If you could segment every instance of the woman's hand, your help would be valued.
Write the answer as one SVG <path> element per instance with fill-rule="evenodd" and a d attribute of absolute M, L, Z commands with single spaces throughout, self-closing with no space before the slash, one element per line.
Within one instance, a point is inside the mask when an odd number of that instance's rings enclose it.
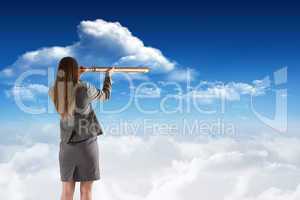
<path fill-rule="evenodd" d="M 113 68 L 108 69 L 106 73 L 109 75 L 110 75 L 115 71 L 115 67 L 111 67 Z"/>

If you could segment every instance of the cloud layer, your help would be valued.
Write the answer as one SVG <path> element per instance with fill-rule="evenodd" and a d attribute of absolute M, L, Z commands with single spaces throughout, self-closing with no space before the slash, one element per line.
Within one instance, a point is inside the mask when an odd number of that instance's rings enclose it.
<path fill-rule="evenodd" d="M 42 84 L 27 84 L 25 85 L 19 86 L 15 85 L 11 90 L 6 90 L 5 93 L 8 98 L 12 98 L 15 96 L 19 96 L 23 98 L 21 99 L 28 100 L 35 100 L 37 95 L 46 94 L 48 93 L 48 87 Z"/>
<path fill-rule="evenodd" d="M 145 138 L 131 136 L 113 137 L 100 137 L 99 143 L 101 163 L 102 180 L 95 183 L 95 198 L 113 200 L 122 199 L 135 200 L 146 199 L 151 200 L 157 199 L 174 200 L 202 198 L 212 200 L 298 200 L 300 196 L 300 161 L 299 156 L 300 151 L 298 138 L 287 138 L 280 136 L 273 138 L 259 138 L 252 140 L 239 140 L 223 138 L 217 140 L 203 139 L 196 141 L 179 141 L 173 138 L 160 136 Z M 6 162 L 0 163 L 0 185 L 0 199 L 21 200 L 58 199 L 60 190 L 57 146 L 43 143 L 38 143 L 31 146 L 21 148 Z"/>
<path fill-rule="evenodd" d="M 191 88 L 191 91 L 184 95 L 182 97 L 196 99 L 204 103 L 211 103 L 217 100 L 223 99 L 227 101 L 239 101 L 243 95 L 255 96 L 264 95 L 270 88 L 270 79 L 263 79 L 261 80 L 255 80 L 251 83 L 235 82 L 230 82 L 226 83 L 220 82 L 213 82 L 203 81 L 198 85 L 194 88 Z"/>

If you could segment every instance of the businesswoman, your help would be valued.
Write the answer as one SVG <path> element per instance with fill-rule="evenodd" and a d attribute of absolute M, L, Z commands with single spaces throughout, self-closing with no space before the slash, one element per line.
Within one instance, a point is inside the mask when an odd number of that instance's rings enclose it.
<path fill-rule="evenodd" d="M 110 98 L 111 90 L 111 74 L 114 70 L 114 67 L 106 72 L 102 90 L 97 88 L 87 81 L 80 80 L 80 76 L 77 61 L 71 57 L 65 57 L 60 60 L 54 85 L 49 88 L 49 94 L 55 106 L 56 110 L 60 115 L 60 137 L 59 158 L 60 176 L 62 183 L 62 189 L 61 200 L 72 200 L 73 198 L 76 182 L 80 182 L 80 188 L 81 200 L 91 200 L 92 192 L 92 185 L 93 181 L 100 179 L 99 160 L 99 154 L 97 142 L 97 136 L 101 135 L 103 132 L 92 107 L 91 102 L 95 100 L 106 100 Z"/>

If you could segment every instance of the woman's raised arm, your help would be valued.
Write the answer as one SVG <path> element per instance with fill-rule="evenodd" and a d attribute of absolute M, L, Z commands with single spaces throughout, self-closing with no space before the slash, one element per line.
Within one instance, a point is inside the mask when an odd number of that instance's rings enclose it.
<path fill-rule="evenodd" d="M 102 90 L 101 90 L 97 88 L 92 84 L 91 84 L 88 82 L 86 82 L 88 98 L 91 100 L 89 101 L 96 100 L 100 100 L 104 101 L 109 99 L 111 94 L 112 85 L 111 74 L 113 72 L 110 68 L 105 74 L 105 76 L 103 84 Z"/>

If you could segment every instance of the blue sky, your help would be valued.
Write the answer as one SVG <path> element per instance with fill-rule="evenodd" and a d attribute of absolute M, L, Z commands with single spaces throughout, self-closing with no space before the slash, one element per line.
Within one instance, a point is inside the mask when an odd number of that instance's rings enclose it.
<path fill-rule="evenodd" d="M 274 97 L 276 87 L 288 89 L 288 116 L 289 124 L 294 129 L 299 118 L 298 114 L 299 110 L 297 103 L 300 97 L 297 91 L 299 68 L 298 53 L 300 49 L 299 28 L 298 24 L 300 17 L 294 16 L 292 7 L 288 10 L 287 6 L 275 5 L 265 13 L 268 5 L 261 5 L 258 10 L 253 6 L 248 5 L 246 9 L 238 5 L 233 6 L 227 5 L 185 5 L 180 10 L 180 5 L 174 4 L 172 10 L 166 5 L 161 5 L 161 9 L 156 10 L 154 5 L 149 5 L 147 10 L 141 5 L 125 9 L 115 8 L 111 5 L 96 5 L 96 3 L 81 5 L 75 3 L 70 10 L 68 4 L 52 5 L 47 5 L 47 10 L 42 9 L 42 5 L 36 4 L 32 6 L 24 5 L 24 9 L 17 8 L 14 13 L 6 13 L 12 7 L 8 4 L 0 20 L 2 30 L 0 34 L 2 56 L 0 57 L 1 69 L 18 67 L 15 63 L 24 53 L 38 50 L 42 48 L 57 46 L 63 47 L 71 45 L 79 41 L 78 34 L 78 25 L 85 20 L 93 22 L 97 19 L 101 19 L 108 23 L 119 22 L 122 27 L 126 28 L 146 46 L 160 50 L 164 58 L 175 65 L 174 69 L 164 72 L 159 69 L 148 75 L 149 80 L 158 85 L 162 96 L 169 94 L 174 94 L 174 88 L 161 86 L 159 81 L 168 81 L 173 71 L 191 68 L 193 77 L 192 85 L 195 86 L 202 82 L 206 82 L 201 91 L 201 95 L 212 95 L 206 88 L 219 86 L 216 82 L 226 85 L 232 90 L 232 84 L 248 84 L 246 86 L 254 86 L 253 81 L 262 79 L 270 75 L 272 85 L 273 72 L 284 67 L 288 67 L 288 82 L 280 86 L 272 86 L 266 89 L 265 94 L 256 96 L 255 107 L 259 112 L 271 117 L 274 113 L 275 104 Z M 212 120 L 219 117 L 227 119 L 238 125 L 243 124 L 241 131 L 248 130 L 248 126 L 252 127 L 254 132 L 261 127 L 265 127 L 253 114 L 249 106 L 250 99 L 247 91 L 239 91 L 240 100 L 229 100 L 224 114 L 205 115 L 197 113 L 170 114 L 166 115 L 160 112 L 150 115 L 144 115 L 140 113 L 133 107 L 115 117 L 116 119 L 141 117 L 179 120 L 183 117 L 189 120 L 198 119 L 207 119 Z M 4 111 L 0 118 L 3 123 L 16 119 L 24 124 L 28 123 L 33 124 L 38 120 L 44 122 L 58 120 L 55 114 L 33 115 L 20 111 L 12 97 L 8 97 L 12 86 L 6 83 L 13 83 L 16 78 L 1 77 L 1 84 L 2 98 L 0 103 Z M 112 100 L 104 105 L 110 108 L 122 105 L 121 101 L 114 98 L 128 91 L 128 87 L 116 76 Z M 46 104 L 46 95 L 37 96 L 35 100 L 27 102 L 37 106 Z M 142 101 L 144 105 L 155 107 L 159 106 L 161 98 Z M 47 84 L 47 79 L 34 77 L 27 81 L 36 84 Z M 220 104 L 215 102 L 209 104 L 205 103 L 204 108 L 219 108 Z M 188 93 L 185 82 L 176 80 L 184 89 L 183 93 Z M 97 83 L 95 75 L 88 75 L 87 80 Z M 148 81 L 136 79 L 134 83 L 139 84 Z M 101 62 L 91 59 L 90 65 Z M 170 106 L 174 108 L 177 104 L 171 101 Z M 87 61 L 79 60 L 79 62 L 89 65 Z M 251 15 L 250 9 L 255 10 L 255 15 Z M 213 8 L 213 11 L 208 12 L 207 8 Z M 281 11 L 282 16 L 277 15 Z M 108 60 L 105 64 L 111 64 Z M 150 14 L 154 12 L 158 15 Z"/>
<path fill-rule="evenodd" d="M 60 195 L 58 152 L 59 148 L 59 117 L 56 113 L 31 114 L 22 111 L 14 98 L 20 96 L 26 106 L 36 108 L 47 107 L 48 76 L 31 76 L 15 88 L 14 83 L 24 73 L 40 70 L 47 75 L 47 69 L 55 70 L 59 59 L 69 54 L 76 57 L 80 64 L 92 65 L 113 64 L 149 65 L 151 72 L 143 76 L 131 75 L 134 88 L 120 75 L 114 73 L 112 97 L 108 102 L 94 104 L 99 121 L 105 126 L 104 135 L 99 138 L 101 181 L 95 182 L 93 194 L 95 199 L 117 200 L 122 199 L 163 199 L 167 200 L 196 199 L 201 195 L 211 200 L 229 199 L 234 200 L 298 200 L 300 196 L 299 102 L 300 98 L 298 90 L 299 78 L 300 26 L 299 6 L 292 2 L 253 2 L 237 1 L 183 2 L 127 1 L 119 2 L 97 1 L 59 2 L 31 1 L 11 2 L 0 6 L 0 93 L 0 124 L 0 174 L 1 180 L 0 199 L 23 200 L 58 199 Z M 122 112 L 111 114 L 105 112 L 123 106 L 131 96 L 138 100 Z M 103 79 L 95 74 L 86 74 L 81 78 L 101 87 Z M 174 127 L 176 136 L 171 137 L 164 127 Z M 138 106 L 159 111 L 149 114 L 141 111 Z M 186 70 L 190 70 L 190 85 L 186 84 Z M 280 133 L 280 129 L 285 128 L 285 116 L 287 120 L 288 129 Z M 196 132 L 186 130 L 196 123 Z M 182 108 L 171 114 L 166 112 L 161 105 L 168 111 Z M 80 192 L 76 186 L 76 197 Z M 51 112 L 54 106 L 49 102 Z M 130 87 L 135 95 L 130 95 Z M 193 100 L 197 105 L 189 104 Z"/>

